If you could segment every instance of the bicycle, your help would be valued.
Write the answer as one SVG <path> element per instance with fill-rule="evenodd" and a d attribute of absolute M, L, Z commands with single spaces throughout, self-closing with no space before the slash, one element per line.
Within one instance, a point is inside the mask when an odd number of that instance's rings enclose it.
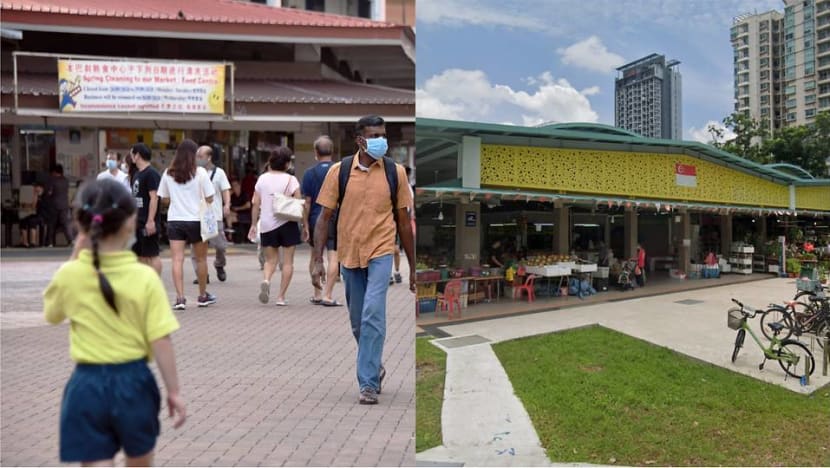
<path fill-rule="evenodd" d="M 799 337 L 804 333 L 814 333 L 818 338 L 819 346 L 823 348 L 822 336 L 830 336 L 830 302 L 824 295 L 808 296 L 809 305 L 803 302 L 789 301 L 784 305 L 770 304 L 769 308 L 761 314 L 760 323 L 762 332 L 767 339 L 772 339 L 767 330 L 769 323 L 780 323 L 785 326 L 782 330 L 784 334 L 780 339 L 790 338 L 794 334 Z"/>
<path fill-rule="evenodd" d="M 732 355 L 732 363 L 736 361 L 740 349 L 743 345 L 747 331 L 764 353 L 764 360 L 758 367 L 762 371 L 767 360 L 776 360 L 787 375 L 800 379 L 812 374 L 815 369 L 815 361 L 812 354 L 805 345 L 797 341 L 789 339 L 779 339 L 778 336 L 785 327 L 781 322 L 770 323 L 766 325 L 772 330 L 773 334 L 769 347 L 765 348 L 757 336 L 748 325 L 748 320 L 765 311 L 746 306 L 734 298 L 731 300 L 740 307 L 728 310 L 728 327 L 737 331 L 734 349 Z M 803 361 L 808 361 L 809 365 L 805 374 Z"/>

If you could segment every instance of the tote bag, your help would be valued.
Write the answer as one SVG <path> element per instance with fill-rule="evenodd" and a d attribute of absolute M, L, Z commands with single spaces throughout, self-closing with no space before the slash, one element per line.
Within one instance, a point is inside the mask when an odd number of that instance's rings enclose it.
<path fill-rule="evenodd" d="M 218 222 L 214 211 L 211 204 L 206 201 L 202 187 L 204 176 L 200 174 L 199 187 L 202 196 L 201 197 L 199 212 L 200 212 L 200 228 L 202 240 L 207 241 L 217 236 L 218 236 Z"/>
<path fill-rule="evenodd" d="M 305 201 L 304 199 L 298 199 L 283 193 L 275 193 L 273 196 L 272 206 L 273 214 L 279 219 L 297 222 L 302 221 Z M 290 186 L 291 176 L 289 176 L 288 182 L 286 185 L 286 189 Z"/>

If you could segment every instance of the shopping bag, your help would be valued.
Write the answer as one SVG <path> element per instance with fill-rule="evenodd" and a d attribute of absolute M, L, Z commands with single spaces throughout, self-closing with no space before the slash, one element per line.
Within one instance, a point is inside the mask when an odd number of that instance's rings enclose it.
<path fill-rule="evenodd" d="M 202 240 L 207 241 L 219 235 L 218 228 L 218 222 L 211 203 L 207 203 L 203 191 L 202 194 L 199 211 L 200 213 L 200 229 Z M 199 186 L 201 191 L 202 184 L 200 180 Z"/>
<path fill-rule="evenodd" d="M 280 219 L 297 222 L 302 221 L 304 209 L 305 200 L 292 197 L 283 193 L 275 193 L 273 195 L 272 206 L 273 214 Z M 289 184 L 287 184 L 286 189 Z"/>

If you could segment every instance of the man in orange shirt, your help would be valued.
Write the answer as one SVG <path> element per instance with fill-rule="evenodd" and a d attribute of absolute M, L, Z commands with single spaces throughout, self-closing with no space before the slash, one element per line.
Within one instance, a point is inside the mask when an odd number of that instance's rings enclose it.
<path fill-rule="evenodd" d="M 316 201 L 323 209 L 315 226 L 314 239 L 312 282 L 316 288 L 320 288 L 323 271 L 323 252 L 333 211 L 339 207 L 337 229 L 337 250 L 344 281 L 352 331 L 358 345 L 357 376 L 360 393 L 359 404 L 376 404 L 385 372 L 381 362 L 386 331 L 386 299 L 392 267 L 396 233 L 400 236 L 410 267 L 410 290 L 415 291 L 414 254 L 414 240 L 407 208 L 414 205 L 404 168 L 385 156 L 388 149 L 384 119 L 378 116 L 367 116 L 358 121 L 355 141 L 359 149 L 355 155 L 331 166 Z M 342 168 L 348 176 L 342 195 L 340 174 L 343 163 L 350 166 Z"/>

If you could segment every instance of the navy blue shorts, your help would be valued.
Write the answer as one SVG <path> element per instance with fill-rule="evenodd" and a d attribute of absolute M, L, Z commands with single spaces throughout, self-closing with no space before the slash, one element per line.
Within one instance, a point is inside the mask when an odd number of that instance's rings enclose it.
<path fill-rule="evenodd" d="M 105 365 L 89 364 L 78 364 L 66 386 L 63 397 L 60 420 L 60 462 L 87 462 L 112 459 L 121 447 L 128 457 L 137 457 L 145 455 L 154 449 L 160 430 L 159 416 L 161 399 L 157 383 L 145 360 L 141 360 L 120 364 Z"/>

